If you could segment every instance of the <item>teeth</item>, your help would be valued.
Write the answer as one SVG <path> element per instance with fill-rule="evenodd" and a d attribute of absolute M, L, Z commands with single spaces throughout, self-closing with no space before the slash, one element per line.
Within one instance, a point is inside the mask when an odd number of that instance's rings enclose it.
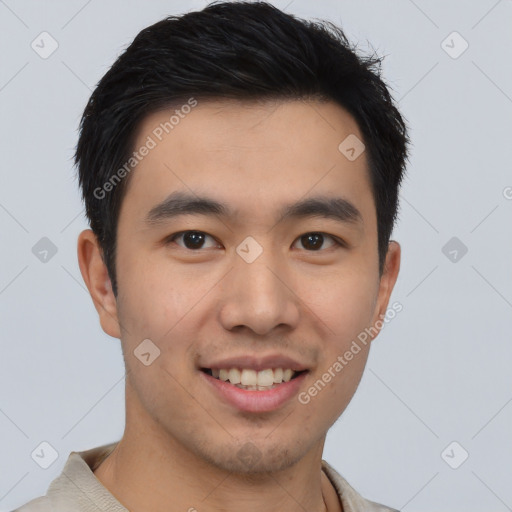
<path fill-rule="evenodd" d="M 236 384 L 235 386 L 241 389 L 252 391 L 264 391 L 272 389 L 278 385 L 279 384 L 274 384 L 271 386 L 244 386 L 241 384 Z"/>
<path fill-rule="evenodd" d="M 247 369 L 243 369 L 241 373 L 241 384 L 245 386 L 253 386 L 257 385 L 257 373 L 255 370 Z"/>
<path fill-rule="evenodd" d="M 285 369 L 283 372 L 283 379 L 286 383 L 287 382 L 292 378 L 294 371 L 290 369 Z"/>
<path fill-rule="evenodd" d="M 272 369 L 267 369 L 257 373 L 257 385 L 260 386 L 271 386 L 274 382 L 274 373 Z"/>
<path fill-rule="evenodd" d="M 241 383 L 241 373 L 238 369 L 234 368 L 233 368 L 229 370 L 228 375 L 230 383 L 235 384 L 237 384 Z"/>
<path fill-rule="evenodd" d="M 266 388 L 283 382 L 289 382 L 294 374 L 295 372 L 291 369 L 284 369 L 280 368 L 272 369 L 267 369 L 257 372 L 251 369 L 242 369 L 233 368 L 229 369 L 212 369 L 212 376 L 221 380 L 230 382 L 230 384 L 254 387 L 257 389 L 260 387 Z"/>

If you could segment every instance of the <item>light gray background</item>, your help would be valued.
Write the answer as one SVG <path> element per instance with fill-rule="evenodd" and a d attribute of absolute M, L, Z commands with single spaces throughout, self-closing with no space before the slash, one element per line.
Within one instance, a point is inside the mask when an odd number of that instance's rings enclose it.
<path fill-rule="evenodd" d="M 275 5 L 301 17 L 329 19 L 342 26 L 363 51 L 368 51 L 367 39 L 384 58 L 383 73 L 410 127 L 413 144 L 408 173 L 402 190 L 400 220 L 393 237 L 402 244 L 402 269 L 390 302 L 399 301 L 404 308 L 375 341 L 362 382 L 350 406 L 328 434 L 324 456 L 363 496 L 406 511 L 512 511 L 512 348 L 510 344 L 512 296 L 512 174 L 512 4 L 511 0 L 453 1 L 340 1 L 274 0 Z M 0 271 L 1 341 L 0 376 L 0 510 L 7 511 L 45 492 L 50 482 L 60 473 L 70 451 L 79 451 L 120 439 L 124 425 L 124 371 L 119 341 L 104 334 L 79 272 L 76 255 L 77 234 L 86 227 L 71 160 L 76 141 L 79 118 L 93 87 L 140 30 L 165 16 L 204 7 L 207 1 L 74 1 L 49 2 L 0 0 L 0 140 L 2 145 L 0 213 L 2 260 Z M 31 453 L 45 440 L 58 450 L 59 458 L 45 471 L 32 460 Z M 42 59 L 30 46 L 43 30 L 49 32 L 60 46 L 48 59 Z M 455 30 L 470 44 L 457 59 L 448 55 L 441 44 Z M 31 251 L 40 238 L 49 237 L 59 251 L 44 264 Z M 469 249 L 454 263 L 441 250 L 455 236 Z M 461 445 L 448 453 L 455 462 L 465 449 L 470 457 L 457 469 L 452 469 L 440 455 L 453 440 Z M 445 42 L 456 53 L 463 42 L 452 37 Z"/>

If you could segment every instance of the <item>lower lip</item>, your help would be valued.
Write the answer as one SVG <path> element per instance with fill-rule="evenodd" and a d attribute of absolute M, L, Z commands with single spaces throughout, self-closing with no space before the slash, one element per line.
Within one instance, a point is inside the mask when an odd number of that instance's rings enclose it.
<path fill-rule="evenodd" d="M 259 412 L 270 412 L 280 407 L 297 394 L 308 372 L 304 372 L 297 377 L 287 382 L 283 382 L 274 388 L 265 391 L 249 390 L 244 390 L 224 381 L 215 378 L 200 370 L 199 371 L 206 381 L 222 398 L 233 406 L 242 411 L 258 413 Z"/>

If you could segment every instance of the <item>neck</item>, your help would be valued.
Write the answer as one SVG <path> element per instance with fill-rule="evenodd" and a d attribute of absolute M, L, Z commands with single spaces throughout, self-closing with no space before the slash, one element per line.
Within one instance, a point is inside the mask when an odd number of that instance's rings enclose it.
<path fill-rule="evenodd" d="M 132 512 L 176 512 L 189 511 L 214 512 L 220 510 L 228 512 L 255 512 L 263 510 L 267 512 L 295 512 L 300 509 L 315 512 L 336 512 L 341 511 L 338 495 L 321 468 L 322 454 L 325 436 L 313 445 L 301 459 L 277 471 L 253 473 L 249 472 L 241 473 L 227 470 L 213 459 L 207 460 L 208 447 L 200 447 L 203 452 L 192 453 L 159 425 L 149 420 L 146 411 L 133 406 L 127 407 L 126 428 L 122 439 L 111 453 L 94 472 L 99 481 L 110 491 L 123 506 Z"/>
<path fill-rule="evenodd" d="M 228 512 L 238 512 L 242 503 L 244 512 L 254 512 L 264 510 L 270 512 L 294 512 L 301 510 L 320 512 L 332 512 L 339 509 L 327 506 L 333 502 L 333 489 L 328 479 L 322 471 L 319 463 L 310 468 L 297 465 L 277 473 L 256 476 L 230 474 L 206 464 L 193 464 L 177 455 L 181 451 L 171 444 L 163 450 L 153 438 L 135 441 L 125 434 L 111 454 L 94 472 L 99 481 L 131 512 L 142 512 L 148 510 L 159 512 L 191 511 L 212 512 L 220 510 Z"/>

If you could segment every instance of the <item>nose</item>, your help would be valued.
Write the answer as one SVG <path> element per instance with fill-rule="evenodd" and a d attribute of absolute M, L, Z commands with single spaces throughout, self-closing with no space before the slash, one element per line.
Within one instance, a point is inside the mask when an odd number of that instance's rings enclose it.
<path fill-rule="evenodd" d="M 296 328 L 299 320 L 300 310 L 300 300 L 294 288 L 290 273 L 282 262 L 278 263 L 269 251 L 265 251 L 253 262 L 249 263 L 237 256 L 234 263 L 234 267 L 229 273 L 223 289 L 224 296 L 221 300 L 220 320 L 224 328 L 228 330 L 247 328 L 262 336 L 267 334 L 277 327 L 287 330 Z"/>

